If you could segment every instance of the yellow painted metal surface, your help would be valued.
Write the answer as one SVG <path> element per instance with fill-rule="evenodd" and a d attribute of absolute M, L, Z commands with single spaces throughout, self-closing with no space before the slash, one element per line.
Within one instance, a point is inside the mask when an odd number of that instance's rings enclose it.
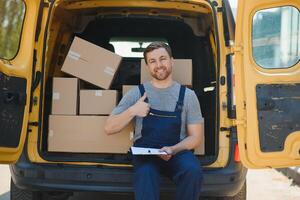
<path fill-rule="evenodd" d="M 27 96 L 25 110 L 24 109 L 23 126 L 21 136 L 19 144 L 17 148 L 8 148 L 0 147 L 0 163 L 12 163 L 16 162 L 20 155 L 22 151 L 27 131 L 28 115 L 30 98 L 31 82 L 33 50 L 35 45 L 34 40 L 36 23 L 38 12 L 39 4 L 39 0 L 25 0 L 26 8 L 24 21 L 19 50 L 15 58 L 7 62 L 0 60 L 0 71 L 9 76 L 19 77 L 27 79 L 27 86 L 26 90 Z"/>
<path fill-rule="evenodd" d="M 246 167 L 251 168 L 279 167 L 296 166 L 300 166 L 300 157 L 298 150 L 299 152 L 300 138 L 299 131 L 290 134 L 285 142 L 283 151 L 279 152 L 262 152 L 260 149 L 260 145 L 258 127 L 256 97 L 256 92 L 255 88 L 257 84 L 287 84 L 300 83 L 300 64 L 299 62 L 291 68 L 281 69 L 266 69 L 262 68 L 256 64 L 252 56 L 252 20 L 255 13 L 259 10 L 270 8 L 274 8 L 282 6 L 293 6 L 300 9 L 300 0 L 291 0 L 287 1 L 281 0 L 269 0 L 265 1 L 257 0 L 239 1 L 236 28 L 236 46 L 232 49 L 235 53 L 235 59 L 234 64 L 235 68 L 236 88 L 235 87 L 237 118 L 234 123 L 237 125 L 240 156 L 243 163 Z"/>

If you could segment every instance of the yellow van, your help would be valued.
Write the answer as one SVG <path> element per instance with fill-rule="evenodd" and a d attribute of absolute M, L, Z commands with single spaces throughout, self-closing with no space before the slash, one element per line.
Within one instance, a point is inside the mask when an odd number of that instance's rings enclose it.
<path fill-rule="evenodd" d="M 168 42 L 173 50 L 174 58 L 193 59 L 193 73 L 192 88 L 196 92 L 202 108 L 202 114 L 205 119 L 205 154 L 197 156 L 204 167 L 204 179 L 202 195 L 208 198 L 246 199 L 246 168 L 280 168 L 300 165 L 300 25 L 300 0 L 247 0 L 239 1 L 236 20 L 236 25 L 227 0 L 159 0 L 117 0 L 111 1 L 97 0 L 20 0 L 10 1 L 0 0 L 0 163 L 9 163 L 12 177 L 11 188 L 11 200 L 43 199 L 45 196 L 64 199 L 74 191 L 91 191 L 131 193 L 132 170 L 131 161 L 127 154 L 91 154 L 55 152 L 47 151 L 48 122 L 51 106 L 53 77 L 66 76 L 60 70 L 73 38 L 77 36 L 99 46 L 113 46 L 116 53 L 121 49 L 120 53 L 123 57 L 118 76 L 112 87 L 118 90 L 124 84 L 141 84 L 138 79 L 141 56 L 139 48 L 125 49 L 118 44 L 124 42 L 131 44 L 144 44 L 155 39 Z M 175 187 L 167 179 L 163 179 L 161 192 L 171 194 Z M 124 51 L 133 56 L 125 56 Z"/>

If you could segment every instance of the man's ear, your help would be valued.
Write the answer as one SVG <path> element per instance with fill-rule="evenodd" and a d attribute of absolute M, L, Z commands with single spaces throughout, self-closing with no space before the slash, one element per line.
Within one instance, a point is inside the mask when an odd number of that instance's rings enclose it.
<path fill-rule="evenodd" d="M 174 65 L 174 59 L 175 58 L 171 57 L 172 68 Z"/>
<path fill-rule="evenodd" d="M 150 72 L 150 68 L 148 64 L 149 63 L 145 61 L 145 64 L 147 65 L 145 65 L 147 69 L 148 72 Z"/>

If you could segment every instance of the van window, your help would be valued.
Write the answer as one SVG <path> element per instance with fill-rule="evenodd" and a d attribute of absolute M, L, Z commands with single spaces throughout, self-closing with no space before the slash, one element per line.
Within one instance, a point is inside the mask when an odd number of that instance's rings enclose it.
<path fill-rule="evenodd" d="M 128 57 L 143 58 L 143 53 L 145 49 L 151 42 L 155 41 L 159 41 L 167 43 L 168 42 L 164 39 L 160 38 L 111 38 L 110 42 L 109 43 L 113 45 L 115 53 L 123 57 Z"/>
<path fill-rule="evenodd" d="M 270 69 L 283 68 L 288 68 L 294 65 L 299 61 L 300 57 L 300 18 L 299 11 L 297 8 L 290 6 L 283 6 L 285 7 L 280 7 L 262 10 L 255 13 L 253 20 L 252 39 L 253 53 L 253 57 L 257 64 L 262 67 Z"/>
<path fill-rule="evenodd" d="M 16 0 L 10 1 L 4 0 L 0 0 L 0 57 L 8 60 L 14 58 L 17 53 L 19 46 L 20 39 L 23 22 L 25 11 L 25 5 L 23 1 L 21 0 Z"/>

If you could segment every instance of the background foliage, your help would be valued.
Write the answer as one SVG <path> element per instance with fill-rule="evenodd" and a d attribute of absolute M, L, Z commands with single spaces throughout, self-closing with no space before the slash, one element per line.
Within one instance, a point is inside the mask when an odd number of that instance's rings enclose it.
<path fill-rule="evenodd" d="M 25 10 L 25 6 L 23 1 L 21 0 L 0 0 L 0 57 L 3 58 L 7 59 L 11 59 L 15 56 L 17 52 L 19 47 L 19 43 L 21 32 Z"/>

